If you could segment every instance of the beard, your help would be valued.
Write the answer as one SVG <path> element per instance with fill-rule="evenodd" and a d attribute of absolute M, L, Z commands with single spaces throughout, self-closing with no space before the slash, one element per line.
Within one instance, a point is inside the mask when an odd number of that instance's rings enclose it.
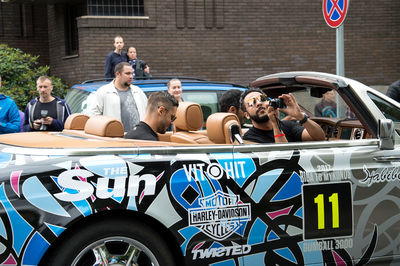
<path fill-rule="evenodd" d="M 267 114 L 263 115 L 265 116 L 260 116 L 256 114 L 257 115 L 249 115 L 251 120 L 257 122 L 257 123 L 261 123 L 268 122 L 269 120 L 269 118 Z"/>
<path fill-rule="evenodd" d="M 157 130 L 157 133 L 164 134 L 165 134 L 169 126 L 165 127 L 164 125 L 160 125 Z"/>
<path fill-rule="evenodd" d="M 164 120 L 162 122 L 161 120 L 157 128 L 157 133 L 163 134 L 166 133 L 166 132 L 170 125 L 171 124 L 166 122 L 168 121 Z"/>
<path fill-rule="evenodd" d="M 130 82 L 126 82 L 122 84 L 126 87 L 130 87 L 131 83 Z"/>

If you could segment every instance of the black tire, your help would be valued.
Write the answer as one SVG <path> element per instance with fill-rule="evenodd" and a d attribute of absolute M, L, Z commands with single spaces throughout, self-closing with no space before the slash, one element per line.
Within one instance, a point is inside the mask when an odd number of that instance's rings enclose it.
<path fill-rule="evenodd" d="M 147 225 L 137 221 L 118 218 L 106 219 L 88 225 L 76 230 L 55 247 L 52 247 L 49 254 L 46 254 L 45 260 L 41 265 L 73 266 L 90 265 L 96 265 L 96 261 L 106 258 L 110 264 L 115 263 L 122 263 L 117 265 L 125 265 L 132 255 L 137 263 L 128 265 L 154 265 L 171 266 L 175 265 L 174 259 L 166 241 L 154 230 Z"/>

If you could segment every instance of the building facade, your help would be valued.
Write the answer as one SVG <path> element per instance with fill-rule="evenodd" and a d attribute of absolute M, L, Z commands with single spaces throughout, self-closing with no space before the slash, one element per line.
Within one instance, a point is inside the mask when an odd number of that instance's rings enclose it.
<path fill-rule="evenodd" d="M 133 46 L 137 48 L 138 56 L 150 65 L 153 76 L 190 76 L 245 85 L 261 76 L 277 72 L 303 70 L 336 73 L 336 30 L 331 28 L 325 23 L 322 13 L 322 1 L 301 0 L 293 1 L 269 0 L 228 1 L 224 0 L 81 0 L 43 0 L 39 1 L 0 2 L 0 43 L 5 43 L 29 53 L 40 56 L 40 63 L 50 65 L 52 74 L 60 77 L 70 85 L 86 80 L 104 77 L 104 62 L 106 54 L 112 50 L 114 36 L 121 35 L 124 39 L 126 48 Z M 356 79 L 368 85 L 386 85 L 400 78 L 400 21 L 399 17 L 400 1 L 382 0 L 378 1 L 351 1 L 344 25 L 345 76 Z"/>

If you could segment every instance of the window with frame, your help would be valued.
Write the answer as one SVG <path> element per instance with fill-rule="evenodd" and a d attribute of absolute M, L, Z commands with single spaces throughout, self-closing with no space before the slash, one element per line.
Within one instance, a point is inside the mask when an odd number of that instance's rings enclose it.
<path fill-rule="evenodd" d="M 67 4 L 64 8 L 64 19 L 65 19 L 64 23 L 65 31 L 64 30 L 65 36 L 65 52 L 66 56 L 69 56 L 78 54 L 79 48 L 78 32 L 77 23 L 77 18 L 85 14 L 86 13 L 85 6 L 81 4 L 71 5 Z"/>
<path fill-rule="evenodd" d="M 387 119 L 391 119 L 394 122 L 400 122 L 400 109 L 395 106 L 387 101 L 383 99 L 372 93 L 368 92 L 368 95 Z"/>
<path fill-rule="evenodd" d="M 88 0 L 88 15 L 97 16 L 145 16 L 144 7 L 144 0 Z"/>

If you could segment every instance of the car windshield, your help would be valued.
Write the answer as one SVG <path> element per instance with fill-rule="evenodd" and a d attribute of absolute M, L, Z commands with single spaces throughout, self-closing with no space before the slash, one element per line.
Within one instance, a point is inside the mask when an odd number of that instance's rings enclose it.
<path fill-rule="evenodd" d="M 344 119 L 356 119 L 355 115 L 351 111 L 348 106 L 337 93 L 332 90 L 327 92 L 320 98 L 314 97 L 310 97 L 310 89 L 308 88 L 306 89 L 293 92 L 297 102 L 303 109 L 311 115 L 317 117 L 326 117 Z"/>
<path fill-rule="evenodd" d="M 394 122 L 400 122 L 400 109 L 395 106 L 387 101 L 370 92 L 368 92 L 368 95 L 371 99 L 376 105 L 382 113 L 387 119 L 391 119 Z"/>
<path fill-rule="evenodd" d="M 86 110 L 89 106 L 88 97 L 90 93 L 86 91 L 73 88 L 68 91 L 68 92 L 65 98 L 66 101 L 71 110 L 72 113 L 86 113 Z"/>

